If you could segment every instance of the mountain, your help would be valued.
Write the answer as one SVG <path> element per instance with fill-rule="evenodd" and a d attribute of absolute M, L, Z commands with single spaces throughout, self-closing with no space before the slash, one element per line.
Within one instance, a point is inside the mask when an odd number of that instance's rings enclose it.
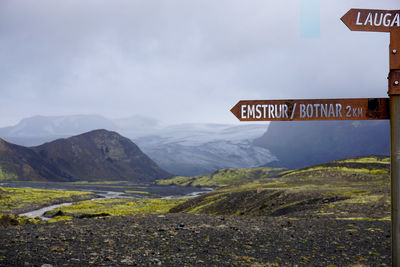
<path fill-rule="evenodd" d="M 8 127 L 0 128 L 0 137 L 10 142 L 27 146 L 38 145 L 59 138 L 67 137 L 96 129 L 103 129 L 118 130 L 118 126 L 110 120 L 98 115 L 72 115 L 70 116 L 35 116 L 28 118 L 22 119 L 17 125 Z"/>
<path fill-rule="evenodd" d="M 143 116 L 135 116 L 112 120 L 96 115 L 77 115 L 73 116 L 37 116 L 24 119 L 13 127 L 0 128 L 0 137 L 9 142 L 27 146 L 37 145 L 63 137 L 68 137 L 95 129 L 104 128 L 116 131 L 129 138 L 160 167 L 170 173 L 185 176 L 192 176 L 211 173 L 224 168 L 251 168 L 263 166 L 297 168 L 343 158 L 374 154 L 379 155 L 386 155 L 390 154 L 389 121 L 319 121 L 297 122 L 274 122 L 267 124 L 248 123 L 234 124 L 191 123 L 171 125 L 167 125 L 155 119 Z"/>
<path fill-rule="evenodd" d="M 73 116 L 37 116 L 24 119 L 15 126 L 0 128 L 0 137 L 10 142 L 26 146 L 36 146 L 60 138 L 68 137 L 95 129 L 103 128 L 116 131 L 129 138 L 146 154 L 150 156 L 160 167 L 173 174 L 190 176 L 209 173 L 220 169 L 233 167 L 240 168 L 258 167 L 276 159 L 267 148 L 254 145 L 253 140 L 263 135 L 267 129 L 267 124 L 205 124 L 198 123 L 170 125 L 166 125 L 155 119 L 143 116 L 135 116 L 119 119 L 110 120 L 96 115 L 77 115 Z"/>
<path fill-rule="evenodd" d="M 29 148 L 9 143 L 0 138 L 0 165 L 2 173 L 2 180 L 15 179 L 23 180 L 46 181 L 60 180 L 61 181 L 69 181 L 72 177 L 66 173 L 62 173 L 62 171 L 53 164 L 40 157 L 35 151 Z"/>
<path fill-rule="evenodd" d="M 174 174 L 186 176 L 191 176 L 210 173 L 225 168 L 249 168 L 261 166 L 276 159 L 267 148 L 254 145 L 253 140 L 261 136 L 267 129 L 267 125 L 253 124 L 232 125 L 226 124 L 182 124 L 165 127 L 152 135 L 134 139 L 144 152 L 148 155 L 161 167 Z"/>
<path fill-rule="evenodd" d="M 368 155 L 390 155 L 390 128 L 389 121 L 310 121 L 308 122 L 272 122 L 269 127 L 267 132 L 261 137 L 255 140 L 253 144 L 269 149 L 274 156 L 279 160 L 268 165 L 290 168 L 298 168 L 344 158 Z"/>
<path fill-rule="evenodd" d="M 170 174 L 160 168 L 148 157 L 131 141 L 115 132 L 111 132 L 106 130 L 95 130 L 90 132 L 64 139 L 60 139 L 38 146 L 29 148 L 11 144 L 3 140 L 0 143 L 0 163 L 3 171 L 7 173 L 14 174 L 21 180 L 69 181 L 77 181 L 81 180 L 90 181 L 126 180 L 134 182 L 152 182 L 158 179 L 167 177 Z"/>

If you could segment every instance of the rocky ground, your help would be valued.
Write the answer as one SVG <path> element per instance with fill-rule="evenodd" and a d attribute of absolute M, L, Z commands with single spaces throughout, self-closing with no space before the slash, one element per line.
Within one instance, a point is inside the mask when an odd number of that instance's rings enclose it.
<path fill-rule="evenodd" d="M 297 218 L 265 216 L 252 217 L 248 216 L 199 215 L 193 214 L 139 214 L 137 215 L 89 218 L 48 224 L 32 224 L 0 228 L 0 266 L 167 266 L 329 266 L 389 266 L 391 262 L 390 249 L 390 221 L 366 220 L 340 220 L 327 216 L 314 216 L 306 218 Z"/>

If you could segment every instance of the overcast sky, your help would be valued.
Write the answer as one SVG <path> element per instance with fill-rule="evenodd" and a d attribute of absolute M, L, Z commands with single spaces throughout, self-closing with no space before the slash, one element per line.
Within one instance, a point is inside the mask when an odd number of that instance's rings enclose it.
<path fill-rule="evenodd" d="M 389 33 L 351 32 L 339 19 L 351 8 L 400 9 L 400 2 L 396 0 L 287 0 L 280 1 L 260 0 L 239 1 L 233 0 L 91 0 L 26 0 L 22 1 L 0 0 L 0 126 L 15 124 L 22 118 L 38 115 L 98 114 L 110 118 L 128 117 L 134 115 L 142 115 L 156 118 L 168 123 L 199 122 L 236 123 L 237 119 L 228 110 L 241 99 L 270 99 L 387 97 L 387 85 Z M 320 19 L 320 25 L 309 25 L 313 30 L 311 38 L 305 36 L 307 20 L 313 24 Z"/>

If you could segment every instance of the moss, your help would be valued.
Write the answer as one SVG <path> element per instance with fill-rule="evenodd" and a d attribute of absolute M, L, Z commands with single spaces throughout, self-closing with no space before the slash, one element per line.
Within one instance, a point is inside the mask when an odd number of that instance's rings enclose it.
<path fill-rule="evenodd" d="M 339 217 L 335 219 L 337 220 L 354 221 L 390 221 L 391 219 L 389 215 L 388 217 L 378 218 L 362 217 L 351 217 L 341 218 Z"/>
<path fill-rule="evenodd" d="M 42 189 L 35 189 L 13 188 L 0 187 L 0 213 L 16 213 L 20 211 L 27 210 L 31 209 L 63 202 L 70 202 L 75 200 L 79 200 L 92 198 L 96 195 L 90 192 L 74 191 L 48 190 Z"/>
<path fill-rule="evenodd" d="M 252 181 L 258 179 L 264 178 L 271 177 L 279 173 L 285 169 L 279 168 L 275 168 L 263 167 L 261 168 L 251 168 L 247 169 L 235 168 L 229 168 L 220 170 L 211 174 L 194 176 L 195 177 L 190 177 L 176 176 L 170 179 L 158 180 L 155 184 L 162 185 L 172 185 L 189 186 L 212 187 L 222 187 L 232 185 L 241 182 L 245 182 Z"/>
<path fill-rule="evenodd" d="M 72 217 L 70 216 L 57 216 L 53 218 L 52 217 L 49 221 L 48 219 L 47 222 L 50 223 L 62 221 L 68 221 L 72 220 Z"/>
<path fill-rule="evenodd" d="M 172 185 L 187 186 L 194 180 L 192 177 L 176 176 L 175 177 L 168 179 L 158 180 L 156 183 L 156 184 L 161 185 Z"/>
<path fill-rule="evenodd" d="M 322 171 L 325 173 L 330 172 L 334 172 L 338 173 L 339 172 L 358 173 L 374 175 L 388 175 L 389 171 L 385 169 L 372 169 L 372 170 L 364 168 L 359 168 L 337 167 L 329 167 L 317 166 L 319 167 L 314 167 L 310 168 L 302 169 L 286 173 L 281 177 L 286 177 L 302 175 L 309 173 L 309 175 L 318 175 L 317 171 Z"/>
<path fill-rule="evenodd" d="M 10 173 L 5 170 L 0 165 L 0 181 L 9 181 L 18 180 L 18 179 L 17 175 L 16 175 L 12 173 Z"/>
<path fill-rule="evenodd" d="M 348 162 L 357 163 L 375 163 L 386 164 L 390 164 L 390 158 L 388 157 L 381 157 L 375 156 L 371 156 L 369 157 L 365 157 L 353 158 L 341 160 L 334 161 L 340 163 L 350 163 Z"/>
<path fill-rule="evenodd" d="M 363 195 L 353 196 L 349 199 L 343 201 L 343 203 L 363 204 L 368 203 L 377 203 L 381 200 L 384 199 L 384 195 L 383 194 L 379 195 L 371 194 L 373 195 Z M 386 200 L 384 200 L 385 202 L 389 204 L 390 203 L 390 199 L 389 198 Z"/>
<path fill-rule="evenodd" d="M 42 221 L 41 220 L 37 218 L 30 218 L 26 216 L 20 216 L 9 214 L 0 214 L 0 226 L 20 225 L 30 224 L 34 223 L 38 223 Z"/>
<path fill-rule="evenodd" d="M 100 199 L 84 201 L 68 206 L 64 206 L 53 210 L 46 213 L 47 216 L 53 216 L 56 214 L 61 214 L 62 216 L 83 217 L 90 215 L 107 214 L 112 216 L 142 213 L 166 213 L 173 207 L 181 203 L 186 200 L 180 198 L 164 199 L 157 198 L 157 199 L 148 198 L 138 199 Z"/>
<path fill-rule="evenodd" d="M 333 190 L 326 193 L 324 194 L 327 196 L 342 196 L 351 197 L 365 195 L 371 194 L 371 192 L 370 190 L 360 189 L 356 189 L 352 190 Z"/>
<path fill-rule="evenodd" d="M 216 194 L 218 195 L 213 195 L 206 198 L 205 199 L 204 204 L 201 204 L 192 209 L 187 211 L 188 213 L 192 213 L 196 214 L 197 213 L 201 213 L 206 207 L 210 206 L 219 201 L 221 201 L 227 198 L 228 197 L 224 195 L 220 195 Z"/>
<path fill-rule="evenodd" d="M 390 200 L 387 196 L 390 189 L 388 177 L 377 177 L 367 169 L 354 172 L 349 168 L 335 166 L 335 169 L 345 170 L 349 173 L 347 178 L 340 175 L 308 177 L 302 175 L 252 180 L 252 181 L 223 187 L 211 193 L 192 199 L 177 207 L 174 211 L 181 212 L 216 214 L 247 215 L 269 215 L 279 216 L 293 213 L 300 216 L 316 214 L 336 217 L 361 216 L 365 215 L 377 218 L 386 217 L 388 204 Z M 319 166 L 322 175 L 333 168 Z M 377 209 L 376 205 L 382 208 Z"/>

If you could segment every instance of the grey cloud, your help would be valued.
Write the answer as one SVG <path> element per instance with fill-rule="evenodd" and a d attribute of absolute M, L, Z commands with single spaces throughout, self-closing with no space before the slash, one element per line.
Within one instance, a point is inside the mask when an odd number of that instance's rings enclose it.
<path fill-rule="evenodd" d="M 102 0 L 72 1 L 29 0 L 25 1 L 2 1 L 0 5 L 0 61 L 4 63 L 0 65 L 0 89 L 4 97 L 0 101 L 0 111 L 3 116 L 12 120 L 37 114 L 52 115 L 87 113 L 95 113 L 109 117 L 121 117 L 144 113 L 162 120 L 178 121 L 193 121 L 235 122 L 235 118 L 229 114 L 229 108 L 241 99 L 272 98 L 353 97 L 384 96 L 386 92 L 384 88 L 387 71 L 387 54 L 388 36 L 384 34 L 355 33 L 348 30 L 339 19 L 350 7 L 378 8 L 376 1 L 321 1 L 321 37 L 316 39 L 305 39 L 300 37 L 299 20 L 299 0 L 277 1 L 186 1 L 182 0 L 166 1 L 110 1 Z M 397 0 L 378 1 L 381 8 L 392 9 L 398 7 Z"/>

